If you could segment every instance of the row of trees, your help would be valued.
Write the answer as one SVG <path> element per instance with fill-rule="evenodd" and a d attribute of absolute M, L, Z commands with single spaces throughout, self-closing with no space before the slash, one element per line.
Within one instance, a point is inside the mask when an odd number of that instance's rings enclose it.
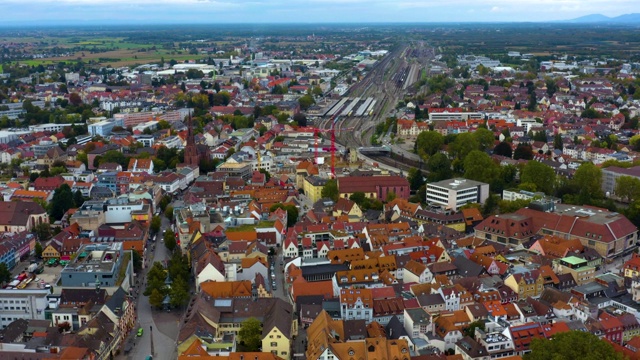
<path fill-rule="evenodd" d="M 602 173 L 600 168 L 591 163 L 583 163 L 571 178 L 557 175 L 554 169 L 538 161 L 530 161 L 523 165 L 512 165 L 502 166 L 491 157 L 488 152 L 495 141 L 493 132 L 482 128 L 474 133 L 466 133 L 445 137 L 436 132 L 430 131 L 424 132 L 419 135 L 416 142 L 416 152 L 426 161 L 427 177 L 417 169 L 411 169 L 407 175 L 412 190 L 417 192 L 410 200 L 423 203 L 426 195 L 426 182 L 435 182 L 458 176 L 490 184 L 492 192 L 499 194 L 505 189 L 512 188 L 542 193 L 561 198 L 565 204 L 588 204 L 616 210 L 614 202 L 606 197 L 602 190 Z M 633 201 L 640 197 L 640 180 L 625 177 L 617 181 L 616 195 L 632 204 L 622 211 L 635 223 L 640 224 L 640 201 Z M 493 153 L 511 158 L 532 160 L 533 154 L 530 146 L 525 144 L 518 146 L 513 154 L 510 143 L 502 142 L 493 149 Z M 515 202 L 501 201 L 497 195 L 489 199 L 483 209 L 486 214 L 497 212 L 511 212 L 529 204 L 525 201 Z M 444 144 L 448 144 L 449 156 L 440 151 Z"/>
<path fill-rule="evenodd" d="M 188 259 L 186 255 L 182 255 L 181 250 L 174 251 L 166 269 L 164 267 L 161 262 L 155 262 L 147 274 L 147 282 L 146 287 L 143 293 L 145 296 L 149 296 L 149 301 L 152 307 L 163 308 L 164 299 L 169 295 L 169 304 L 173 307 L 180 307 L 184 306 L 188 303 L 190 296 L 189 288 L 190 272 L 190 268 Z"/>

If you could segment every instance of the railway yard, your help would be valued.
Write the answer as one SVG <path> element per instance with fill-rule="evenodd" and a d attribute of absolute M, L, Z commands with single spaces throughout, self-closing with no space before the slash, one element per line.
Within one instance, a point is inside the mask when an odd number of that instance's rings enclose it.
<path fill-rule="evenodd" d="M 341 99 L 326 108 L 321 119 L 317 124 L 318 128 L 325 130 L 334 129 L 336 142 L 346 148 L 354 148 L 367 147 L 371 145 L 371 138 L 377 124 L 385 120 L 396 105 L 418 80 L 421 72 L 434 57 L 434 50 L 422 42 L 402 44 L 393 49 L 383 58 L 377 62 L 362 80 L 350 87 Z M 385 155 L 375 157 L 376 161 L 405 170 L 411 167 L 420 165 L 416 162 L 401 156 L 395 158 Z"/>

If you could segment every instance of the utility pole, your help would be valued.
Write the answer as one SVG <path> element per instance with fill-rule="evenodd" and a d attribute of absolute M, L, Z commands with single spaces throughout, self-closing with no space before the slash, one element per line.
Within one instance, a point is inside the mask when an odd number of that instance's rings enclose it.
<path fill-rule="evenodd" d="M 152 356 L 155 356 L 154 346 L 153 337 L 153 326 L 150 325 L 150 351 Z"/>

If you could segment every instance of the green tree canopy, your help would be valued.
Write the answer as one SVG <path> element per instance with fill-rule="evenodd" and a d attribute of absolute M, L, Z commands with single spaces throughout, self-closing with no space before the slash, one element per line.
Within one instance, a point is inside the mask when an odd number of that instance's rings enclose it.
<path fill-rule="evenodd" d="M 416 140 L 415 145 L 415 149 L 418 155 L 425 159 L 425 160 L 437 153 L 441 149 L 444 144 L 444 137 L 440 133 L 433 131 L 424 131 L 419 134 Z"/>
<path fill-rule="evenodd" d="M 630 202 L 634 199 L 640 199 L 640 180 L 634 177 L 628 176 L 622 176 L 616 179 L 615 192 L 616 195 L 623 200 Z"/>
<path fill-rule="evenodd" d="M 516 148 L 513 154 L 513 158 L 516 160 L 520 159 L 531 160 L 533 157 L 533 151 L 531 146 L 527 144 L 519 144 Z"/>
<path fill-rule="evenodd" d="M 499 177 L 499 165 L 495 163 L 488 154 L 478 150 L 473 150 L 465 157 L 464 166 L 465 171 L 464 176 L 465 178 L 491 184 Z"/>
<path fill-rule="evenodd" d="M 604 359 L 611 360 L 623 360 L 625 357 L 620 353 L 616 353 L 612 345 L 592 334 L 588 332 L 578 331 L 569 331 L 555 334 L 552 340 L 544 339 L 533 339 L 530 346 L 531 352 L 524 355 L 524 360 L 573 360 L 577 359 L 584 360 L 600 360 Z"/>
<path fill-rule="evenodd" d="M 337 184 L 337 180 L 333 179 L 327 181 L 321 192 L 321 196 L 324 198 L 329 198 L 331 199 L 335 202 L 337 202 L 339 197 L 339 192 Z"/>
<path fill-rule="evenodd" d="M 262 336 L 262 326 L 261 322 L 257 319 L 252 317 L 246 320 L 242 323 L 238 334 L 247 351 L 254 352 L 259 350 L 261 346 L 262 342 L 261 340 Z"/>
<path fill-rule="evenodd" d="M 424 176 L 423 175 L 421 171 L 417 168 L 411 168 L 408 172 L 408 180 L 410 185 L 410 189 L 413 190 L 418 190 L 421 186 L 425 184 Z"/>
<path fill-rule="evenodd" d="M 457 159 L 464 160 L 471 151 L 480 149 L 480 144 L 475 136 L 471 133 L 462 133 L 457 135 L 455 139 L 449 146 L 449 152 L 453 157 Z"/>
<path fill-rule="evenodd" d="M 585 203 L 589 203 L 594 199 L 600 199 L 603 197 L 601 185 L 602 185 L 602 170 L 591 162 L 585 162 L 579 166 L 574 175 L 573 181 L 579 192 L 580 202 Z"/>
<path fill-rule="evenodd" d="M 151 292 L 150 296 L 149 297 L 149 301 L 150 305 L 157 308 L 161 308 L 163 305 L 164 296 L 160 290 L 156 288 L 154 288 Z"/>
<path fill-rule="evenodd" d="M 51 227 L 49 223 L 43 222 L 43 223 L 36 225 L 33 230 L 36 234 L 38 238 L 40 241 L 44 241 L 48 240 L 51 236 Z"/>
<path fill-rule="evenodd" d="M 4 284 L 10 281 L 12 277 L 12 275 L 7 266 L 4 262 L 0 262 L 0 284 Z"/>
<path fill-rule="evenodd" d="M 510 158 L 512 157 L 513 151 L 511 146 L 509 143 L 502 141 L 504 142 L 500 142 L 494 149 L 493 152 L 494 154 L 504 156 Z"/>
<path fill-rule="evenodd" d="M 163 239 L 165 247 L 170 251 L 173 251 L 176 247 L 177 245 L 175 235 L 169 228 L 169 230 L 165 232 Z"/>
<path fill-rule="evenodd" d="M 73 193 L 74 206 L 77 208 L 78 208 L 83 205 L 83 204 L 85 200 L 80 190 L 75 190 L 77 191 Z"/>
<path fill-rule="evenodd" d="M 73 196 L 71 189 L 68 184 L 65 183 L 55 190 L 52 198 L 50 212 L 50 216 L 56 220 L 60 220 L 67 210 L 71 209 L 74 205 L 74 201 Z"/>
<path fill-rule="evenodd" d="M 531 160 L 522 168 L 521 181 L 523 183 L 530 183 L 535 184 L 537 190 L 549 195 L 553 193 L 555 182 L 555 171 L 550 167 L 540 162 Z"/>
<path fill-rule="evenodd" d="M 156 233 L 160 230 L 161 224 L 161 218 L 158 216 L 153 216 L 150 224 L 150 228 L 151 232 Z"/>
<path fill-rule="evenodd" d="M 169 293 L 171 306 L 176 307 L 181 307 L 185 306 L 188 302 L 190 297 L 189 292 L 189 286 L 187 282 L 180 276 L 173 279 Z"/>
<path fill-rule="evenodd" d="M 39 241 L 37 241 L 34 248 L 35 254 L 37 258 L 42 258 L 43 247 Z"/>
<path fill-rule="evenodd" d="M 270 207 L 270 212 L 272 212 L 279 208 L 284 209 L 287 213 L 287 227 L 289 227 L 293 226 L 297 223 L 299 215 L 299 211 L 297 207 L 295 205 L 291 204 L 287 204 L 287 205 L 280 203 L 276 204 L 275 204 Z"/>
<path fill-rule="evenodd" d="M 495 138 L 493 132 L 485 128 L 481 127 L 472 133 L 479 145 L 481 151 L 485 151 L 494 148 Z"/>
<path fill-rule="evenodd" d="M 125 169 L 128 165 L 129 160 L 122 152 L 115 150 L 109 150 L 100 158 L 99 163 L 99 164 L 108 163 L 116 163 L 120 165 Z"/>
<path fill-rule="evenodd" d="M 452 175 L 451 162 L 446 155 L 441 153 L 437 153 L 430 158 L 427 163 L 427 168 L 429 172 L 428 177 L 429 182 L 435 182 L 451 178 Z"/>
<path fill-rule="evenodd" d="M 302 110 L 306 110 L 314 104 L 315 104 L 315 101 L 312 95 L 307 94 L 303 96 L 301 96 L 298 100 L 298 101 Z"/>

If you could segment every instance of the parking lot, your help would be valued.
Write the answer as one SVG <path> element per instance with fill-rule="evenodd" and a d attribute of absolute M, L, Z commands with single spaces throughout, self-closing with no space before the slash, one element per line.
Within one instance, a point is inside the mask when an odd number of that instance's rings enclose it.
<path fill-rule="evenodd" d="M 56 289 L 55 283 L 59 280 L 61 272 L 63 267 L 59 265 L 50 267 L 46 265 L 46 261 L 42 273 L 36 275 L 37 281 L 33 281 L 27 285 L 26 289 L 37 289 L 40 285 L 42 280 L 46 284 L 51 284 L 54 288 L 54 292 Z M 28 268 L 31 263 L 29 259 L 25 260 L 27 261 L 23 261 L 13 268 L 12 273 L 14 277 L 18 275 L 24 271 L 28 271 Z"/>

